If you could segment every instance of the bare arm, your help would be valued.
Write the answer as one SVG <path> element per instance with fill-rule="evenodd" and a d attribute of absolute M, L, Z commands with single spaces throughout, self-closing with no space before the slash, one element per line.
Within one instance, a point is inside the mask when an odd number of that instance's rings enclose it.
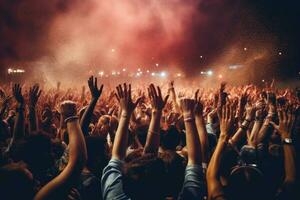
<path fill-rule="evenodd" d="M 41 94 L 41 90 L 40 90 L 38 85 L 34 85 L 31 89 L 30 87 L 29 96 L 29 129 L 30 133 L 31 133 L 38 130 L 38 122 L 36 114 L 36 106 L 38 99 L 39 98 Z"/>
<path fill-rule="evenodd" d="M 149 97 L 151 102 L 152 108 L 152 110 L 151 119 L 147 136 L 146 145 L 145 143 L 144 153 L 158 153 L 158 149 L 160 144 L 160 121 L 162 114 L 162 110 L 164 107 L 166 103 L 169 96 L 168 95 L 163 99 L 162 97 L 161 90 L 158 86 L 156 91 L 154 84 L 151 84 L 148 89 Z"/>
<path fill-rule="evenodd" d="M 63 118 L 67 120 L 67 127 L 69 138 L 69 160 L 67 165 L 65 169 L 56 177 L 46 185 L 38 192 L 34 198 L 35 200 L 54 199 L 64 197 L 66 196 L 77 178 L 79 178 L 82 169 L 87 159 L 87 152 L 84 137 L 81 130 L 78 119 L 76 116 L 76 106 L 74 102 L 67 101 L 61 105 L 61 111 Z"/>
<path fill-rule="evenodd" d="M 216 197 L 220 197 L 217 199 L 225 199 L 223 188 L 220 181 L 219 172 L 221 165 L 221 159 L 223 155 L 224 149 L 225 149 L 228 142 L 229 136 L 229 130 L 231 129 L 233 122 L 234 116 L 233 107 L 227 104 L 226 106 L 223 106 L 222 111 L 219 112 L 220 126 L 220 131 L 221 131 L 217 146 L 208 166 L 207 174 L 206 179 L 207 177 L 208 195 L 208 199 L 215 199 Z"/>
<path fill-rule="evenodd" d="M 112 151 L 112 158 L 118 159 L 119 160 L 123 160 L 125 157 L 126 153 L 126 149 L 128 145 L 128 128 L 130 120 L 131 115 L 133 111 L 139 102 L 140 98 L 134 103 L 132 100 L 131 95 L 131 87 L 130 83 L 128 89 L 126 84 L 125 83 L 123 89 L 121 85 L 117 86 L 117 90 L 116 97 L 118 99 L 121 109 L 122 110 L 118 127 L 116 133 Z"/>
<path fill-rule="evenodd" d="M 22 89 L 20 85 L 18 84 L 14 84 L 13 89 L 13 95 L 15 98 L 17 102 L 16 116 L 14 125 L 13 138 L 12 140 L 19 139 L 25 136 L 25 128 L 24 109 L 24 99 L 22 95 Z"/>
<path fill-rule="evenodd" d="M 282 188 L 286 189 L 286 191 L 290 192 L 294 189 L 296 180 L 296 169 L 295 158 L 296 158 L 294 146 L 285 142 L 286 139 L 291 140 L 292 131 L 295 119 L 295 115 L 290 108 L 288 111 L 287 109 L 280 108 L 278 109 L 279 125 L 274 124 L 276 123 L 270 122 L 279 133 L 283 142 L 284 162 L 284 166 L 285 176 Z"/>
<path fill-rule="evenodd" d="M 93 113 L 94 110 L 98 100 L 101 95 L 103 89 L 103 85 L 102 84 L 98 90 L 97 82 L 97 78 L 93 79 L 95 78 L 92 76 L 91 76 L 88 81 L 88 85 L 92 96 L 90 104 L 89 104 L 84 113 L 81 119 L 80 124 L 84 135 L 86 136 L 88 135 L 88 131 L 89 125 L 91 121 Z"/>
<path fill-rule="evenodd" d="M 208 135 L 206 129 L 204 120 L 203 115 L 203 105 L 200 99 L 199 97 L 198 99 L 198 94 L 199 90 L 198 89 L 195 95 L 196 106 L 195 107 L 195 118 L 196 126 L 198 134 L 200 141 L 202 162 L 204 163 L 208 163 L 208 148 L 209 150 Z"/>
<path fill-rule="evenodd" d="M 198 137 L 195 121 L 194 111 L 195 105 L 195 101 L 191 99 L 181 99 L 180 101 L 180 105 L 183 113 L 184 121 L 186 132 L 186 140 L 188 155 L 188 165 L 201 165 L 202 161 L 201 156 L 201 150 L 199 136 Z"/>

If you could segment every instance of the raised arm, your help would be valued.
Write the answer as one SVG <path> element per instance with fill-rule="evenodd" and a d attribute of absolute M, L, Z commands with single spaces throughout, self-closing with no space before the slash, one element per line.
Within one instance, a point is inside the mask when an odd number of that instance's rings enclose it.
<path fill-rule="evenodd" d="M 169 83 L 168 94 L 169 94 L 174 105 L 175 109 L 176 112 L 180 113 L 180 108 L 177 102 L 175 89 L 174 86 L 174 81 L 172 81 Z"/>
<path fill-rule="evenodd" d="M 198 97 L 199 90 L 197 90 L 197 91 L 195 94 L 195 102 L 196 100 L 195 109 L 195 118 L 196 126 L 198 133 L 199 138 L 200 140 L 202 163 L 208 163 L 208 148 L 209 150 L 208 135 L 206 129 L 204 120 L 203 115 L 203 105 L 201 101 L 200 97 Z"/>
<path fill-rule="evenodd" d="M 30 133 L 31 133 L 38 130 L 38 121 L 36 115 L 36 105 L 39 98 L 41 94 L 41 90 L 40 90 L 38 85 L 37 84 L 30 88 L 29 95 L 29 129 Z"/>
<path fill-rule="evenodd" d="M 64 101 L 60 107 L 62 120 L 64 120 L 67 124 L 67 128 L 69 139 L 69 158 L 68 163 L 64 170 L 60 174 L 47 184 L 38 192 L 34 198 L 36 200 L 54 199 L 58 199 L 65 198 L 68 193 L 76 181 L 79 177 L 82 169 L 87 159 L 87 153 L 85 141 L 80 127 L 79 122 L 76 111 L 76 104 L 71 101 Z"/>
<path fill-rule="evenodd" d="M 140 98 L 138 98 L 136 102 L 132 101 L 131 89 L 131 85 L 127 86 L 128 85 L 124 83 L 123 87 L 120 85 L 116 87 L 117 90 L 116 97 L 120 105 L 121 111 L 122 109 L 119 124 L 116 133 L 112 151 L 112 157 L 113 159 L 122 160 L 125 158 L 127 146 L 128 146 L 128 128 L 130 120 L 131 115 L 140 100 Z"/>
<path fill-rule="evenodd" d="M 201 157 L 201 150 L 199 136 L 198 137 L 195 121 L 194 109 L 195 107 L 195 100 L 191 99 L 181 99 L 180 101 L 180 105 L 183 113 L 184 123 L 186 131 L 186 141 L 188 153 L 188 165 L 201 165 L 202 160 Z"/>
<path fill-rule="evenodd" d="M 168 99 L 169 95 L 168 95 L 163 99 L 161 91 L 161 90 L 157 85 L 157 89 L 156 91 L 155 86 L 151 84 L 148 89 L 149 98 L 150 98 L 152 112 L 151 117 L 151 119 L 147 136 L 146 145 L 145 143 L 144 153 L 158 153 L 158 149 L 160 144 L 160 120 L 162 115 L 162 111 Z"/>
<path fill-rule="evenodd" d="M 88 134 L 88 130 L 89 124 L 90 124 L 94 109 L 98 100 L 101 95 L 103 89 L 103 85 L 102 84 L 98 90 L 97 82 L 97 78 L 95 78 L 92 76 L 91 76 L 88 81 L 88 85 L 91 93 L 92 98 L 90 103 L 86 109 L 81 119 L 80 124 L 84 135 L 87 136 Z"/>
<path fill-rule="evenodd" d="M 229 141 L 232 146 L 235 147 L 245 135 L 247 133 L 249 126 L 253 119 L 255 114 L 255 110 L 254 107 L 248 104 L 246 107 L 246 116 L 244 120 L 240 125 L 238 129 L 231 139 Z"/>
<path fill-rule="evenodd" d="M 225 199 L 225 194 L 222 185 L 220 181 L 219 172 L 221 165 L 221 160 L 225 149 L 228 143 L 229 136 L 230 134 L 230 130 L 232 127 L 234 119 L 233 108 L 231 105 L 227 104 L 219 111 L 220 127 L 220 136 L 215 150 L 208 166 L 207 174 L 206 174 L 208 193 L 208 199 L 216 199 L 220 200 Z"/>
<path fill-rule="evenodd" d="M 292 192 L 295 186 L 296 178 L 296 166 L 295 162 L 296 158 L 295 151 L 294 147 L 292 143 L 292 132 L 295 119 L 295 113 L 293 113 L 292 109 L 280 108 L 278 108 L 279 125 L 277 125 L 273 122 L 270 122 L 273 126 L 279 133 L 280 134 L 283 146 L 284 158 L 284 166 L 285 176 L 283 184 L 281 189 L 282 189 L 288 192 Z"/>
<path fill-rule="evenodd" d="M 25 136 L 25 128 L 24 109 L 24 99 L 22 95 L 22 86 L 21 88 L 20 84 L 14 84 L 12 91 L 13 95 L 17 102 L 16 115 L 14 126 L 13 137 L 12 141 L 13 140 L 19 139 Z"/>

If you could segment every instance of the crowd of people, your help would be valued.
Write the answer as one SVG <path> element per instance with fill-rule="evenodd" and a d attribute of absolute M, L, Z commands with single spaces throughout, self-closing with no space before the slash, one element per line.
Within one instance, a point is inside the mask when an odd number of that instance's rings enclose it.
<path fill-rule="evenodd" d="M 174 199 L 190 200 L 194 199 L 225 200 L 293 200 L 300 199 L 299 190 L 299 176 L 296 169 L 299 169 L 300 129 L 300 92 L 292 88 L 278 89 L 273 82 L 262 87 L 253 85 L 231 86 L 221 83 L 218 89 L 202 88 L 180 88 L 172 81 L 168 84 L 168 88 L 162 88 L 153 84 L 146 86 L 125 83 L 118 85 L 114 90 L 98 84 L 97 78 L 92 76 L 88 80 L 89 91 L 65 89 L 58 83 L 57 87 L 46 91 L 37 84 L 29 87 L 18 84 L 2 85 L 0 91 L 0 199 L 6 200 L 23 199 L 43 200 L 47 199 L 94 200 L 129 199 L 147 200 Z"/>

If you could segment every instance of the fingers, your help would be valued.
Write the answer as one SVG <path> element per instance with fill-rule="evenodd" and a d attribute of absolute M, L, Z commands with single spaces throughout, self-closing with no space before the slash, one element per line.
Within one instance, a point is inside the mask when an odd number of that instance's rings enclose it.
<path fill-rule="evenodd" d="M 279 126 L 275 123 L 272 121 L 270 121 L 270 123 L 279 133 Z"/>
<path fill-rule="evenodd" d="M 164 105 L 167 103 L 169 96 L 168 94 L 164 99 Z"/>

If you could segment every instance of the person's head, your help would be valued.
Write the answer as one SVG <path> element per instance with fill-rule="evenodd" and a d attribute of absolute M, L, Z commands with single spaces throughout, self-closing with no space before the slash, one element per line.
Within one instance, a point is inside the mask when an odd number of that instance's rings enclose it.
<path fill-rule="evenodd" d="M 147 133 L 148 131 L 149 125 L 144 125 L 137 127 L 136 132 L 136 134 L 140 143 L 144 146 L 145 146 L 146 141 L 147 137 Z"/>
<path fill-rule="evenodd" d="M 28 166 L 29 169 L 34 173 L 43 173 L 50 167 L 51 167 L 54 162 L 52 155 L 52 147 L 50 138 L 47 136 L 42 134 L 38 134 L 36 135 L 32 135 L 18 142 L 15 146 L 12 151 L 12 155 L 13 159 L 17 161 L 21 160 L 25 162 Z"/>
<path fill-rule="evenodd" d="M 33 177 L 31 173 L 26 167 L 23 163 L 11 163 L 0 168 L 0 191 L 1 199 L 4 200 L 20 200 L 18 199 L 30 200 L 33 198 L 34 194 L 34 184 Z"/>
<path fill-rule="evenodd" d="M 181 190 L 184 179 L 184 175 L 186 163 L 185 159 L 173 151 L 164 151 L 163 153 L 159 154 L 159 156 L 163 161 L 165 165 L 166 169 L 166 181 L 167 179 L 168 183 L 166 186 L 166 194 L 167 196 L 176 198 Z"/>
<path fill-rule="evenodd" d="M 92 135 L 97 136 L 101 136 L 106 137 L 109 132 L 110 128 L 110 116 L 108 115 L 103 115 L 99 118 L 98 122 L 95 127 L 92 133 Z"/>
<path fill-rule="evenodd" d="M 127 195 L 134 200 L 139 199 L 147 199 L 151 200 L 155 199 L 159 200 L 160 199 L 164 199 L 165 195 L 166 177 L 166 172 L 163 160 L 152 154 L 147 154 L 130 161 L 125 164 L 124 173 L 124 190 Z"/>
<path fill-rule="evenodd" d="M 251 200 L 256 199 L 261 200 L 266 199 L 266 191 L 264 178 L 263 174 L 258 168 L 250 166 L 236 166 L 232 171 L 229 178 L 228 185 L 228 194 L 229 199 L 236 200 L 240 200 L 242 199 L 247 200 Z"/>
<path fill-rule="evenodd" d="M 163 149 L 168 150 L 176 150 L 177 145 L 179 145 L 180 141 L 180 137 L 179 132 L 175 126 L 173 125 L 172 125 L 165 131 L 161 131 L 161 145 Z"/>
<path fill-rule="evenodd" d="M 109 157 L 109 152 L 106 140 L 105 138 L 96 136 L 89 136 L 85 138 L 87 150 L 88 158 L 86 165 L 89 170 L 94 174 L 100 178 L 102 174 L 101 175 L 103 168 L 107 165 Z"/>

